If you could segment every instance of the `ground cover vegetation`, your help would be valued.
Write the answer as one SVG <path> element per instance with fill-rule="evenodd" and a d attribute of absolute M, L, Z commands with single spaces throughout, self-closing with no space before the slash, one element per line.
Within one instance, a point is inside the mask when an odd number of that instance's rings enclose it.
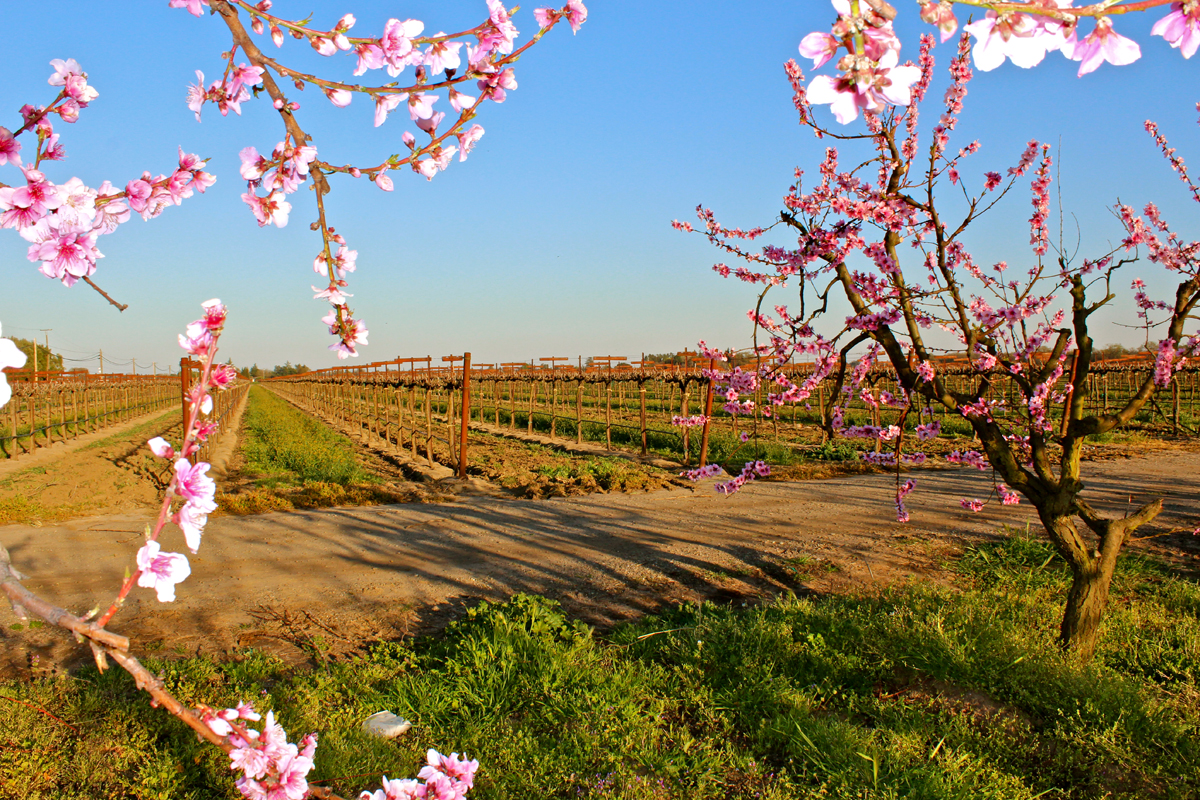
<path fill-rule="evenodd" d="M 260 386 L 251 386 L 242 422 L 234 479 L 223 486 L 218 501 L 221 513 L 249 514 L 296 509 L 418 501 L 431 498 L 430 494 L 397 482 L 398 475 L 385 475 L 383 469 L 371 469 L 363 464 L 350 440 Z"/>
<path fill-rule="evenodd" d="M 1114 605 L 1090 664 L 1057 648 L 1054 599 L 1069 582 L 1069 566 L 1046 544 L 1021 531 L 969 549 L 951 566 L 957 588 L 910 584 L 877 592 L 809 598 L 784 597 L 756 606 L 686 605 L 604 633 L 568 619 L 550 601 L 528 596 L 474 607 L 440 634 L 413 641 L 376 643 L 369 656 L 329 662 L 314 643 L 312 667 L 291 667 L 251 649 L 226 662 L 178 656 L 147 660 L 183 702 L 222 703 L 252 696 L 291 728 L 319 731 L 321 742 L 311 780 L 340 791 L 360 784 L 364 775 L 413 773 L 428 747 L 489 755 L 476 784 L 480 797 L 697 798 L 1188 798 L 1200 791 L 1200 584 L 1140 555 L 1124 558 L 1114 578 Z M 6 797 L 237 797 L 225 757 L 137 699 L 132 679 L 120 672 L 47 677 L 34 665 L 29 679 L 1 685 L 0 792 Z M 359 729 L 360 720 L 385 707 L 414 721 L 414 729 L 394 743 L 371 738 Z"/>

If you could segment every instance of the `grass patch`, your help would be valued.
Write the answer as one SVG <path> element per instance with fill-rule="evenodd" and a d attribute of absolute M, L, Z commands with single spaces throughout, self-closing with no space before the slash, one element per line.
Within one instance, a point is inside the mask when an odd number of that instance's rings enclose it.
<path fill-rule="evenodd" d="M 84 451 L 122 444 L 128 441 L 134 441 L 142 439 L 147 433 L 160 433 L 170 422 L 179 420 L 181 412 L 176 408 L 146 422 L 107 437 L 88 444 L 79 449 Z"/>
<path fill-rule="evenodd" d="M 250 479 L 247 487 L 217 494 L 218 512 L 239 515 L 341 506 L 357 506 L 437 500 L 435 496 L 415 487 L 401 487 L 385 483 L 381 477 L 364 468 L 356 457 L 353 442 L 318 420 L 300 411 L 261 386 L 252 386 L 243 420 L 240 450 L 243 459 L 242 476 Z"/>
<path fill-rule="evenodd" d="M 268 390 L 256 385 L 250 388 L 248 404 L 243 419 L 241 450 L 245 460 L 245 471 L 254 475 L 258 486 L 265 487 L 300 485 L 307 482 L 319 482 L 344 485 L 368 480 L 373 476 L 360 466 L 355 456 L 352 442 L 313 417 L 298 410 Z"/>
<path fill-rule="evenodd" d="M 1200 792 L 1200 706 L 1196 689 L 1197 644 L 1200 640 L 1200 587 L 1143 558 L 1124 559 L 1096 659 L 1086 667 L 1059 652 L 1054 642 L 1064 571 L 1042 543 L 1018 536 L 971 550 L 960 560 L 960 590 L 910 585 L 870 596 L 790 597 L 755 608 L 691 604 L 619 629 L 606 639 L 543 599 L 519 595 L 507 603 L 478 605 L 436 638 L 377 645 L 367 657 L 300 671 L 253 650 L 225 663 L 205 659 L 151 660 L 151 667 L 185 703 L 231 704 L 243 698 L 273 710 L 295 739 L 313 729 L 322 737 L 312 778 L 348 797 L 387 776 L 414 775 L 428 747 L 467 753 L 481 761 L 476 793 L 482 798 L 857 798 L 1012 798 L 1190 798 Z M 0 718 L 0 792 L 15 797 L 238 797 L 225 758 L 163 712 L 153 710 L 123 673 L 88 670 L 77 677 L 4 683 L 0 693 L 31 705 L 8 704 Z M 385 707 L 415 722 L 412 732 L 393 743 L 371 739 L 358 728 L 362 718 Z"/>

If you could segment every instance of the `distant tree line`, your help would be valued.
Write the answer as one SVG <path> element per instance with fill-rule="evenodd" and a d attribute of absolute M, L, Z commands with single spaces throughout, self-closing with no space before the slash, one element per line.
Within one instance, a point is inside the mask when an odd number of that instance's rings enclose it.
<path fill-rule="evenodd" d="M 311 371 L 311 368 L 303 364 L 292 365 L 289 361 L 281 366 L 275 366 L 272 370 L 268 371 L 262 369 L 255 364 L 251 367 L 245 368 L 239 370 L 239 375 L 244 378 L 254 378 L 281 377 L 299 374 Z"/>
<path fill-rule="evenodd" d="M 14 337 L 12 340 L 21 352 L 25 354 L 27 359 L 23 370 L 33 370 L 35 365 L 34 353 L 36 348 L 36 367 L 38 371 L 61 371 L 63 367 L 63 360 L 61 355 L 48 351 L 43 345 L 36 345 L 33 340 Z"/>

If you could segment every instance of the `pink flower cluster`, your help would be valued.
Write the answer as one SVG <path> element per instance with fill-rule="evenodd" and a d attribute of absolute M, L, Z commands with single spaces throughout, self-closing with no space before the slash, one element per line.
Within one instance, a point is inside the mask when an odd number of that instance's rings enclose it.
<path fill-rule="evenodd" d="M 211 185 L 216 178 L 204 171 L 205 161 L 180 151 L 179 168 L 169 176 L 146 173 L 119 192 L 107 181 L 92 189 L 75 176 L 63 184 L 52 183 L 40 168 L 43 161 L 58 161 L 66 156 L 49 116 L 55 112 L 66 122 L 75 122 L 80 111 L 99 95 L 87 82 L 87 76 L 73 59 L 50 61 L 56 72 L 49 77 L 50 85 L 63 87 L 55 101 L 46 109 L 25 105 L 21 110 L 25 125 L 15 133 L 0 127 L 0 165 L 10 164 L 21 169 L 24 185 L 0 187 L 0 227 L 15 229 L 30 245 L 26 255 L 44 275 L 70 285 L 95 273 L 97 259 L 104 257 L 95 244 L 99 236 L 114 232 L 120 224 L 129 220 L 131 208 L 147 220 Z M 33 129 L 38 138 L 32 164 L 22 163 L 19 134 Z"/>
<path fill-rule="evenodd" d="M 431 748 L 427 753 L 427 764 L 418 772 L 418 779 L 390 780 L 385 776 L 382 781 L 383 787 L 373 792 L 363 791 L 358 800 L 461 800 L 474 785 L 474 778 L 479 765 L 477 760 L 469 760 L 452 752 L 448 757 Z"/>
<path fill-rule="evenodd" d="M 972 467 L 978 470 L 983 471 L 989 469 L 990 465 L 985 455 L 977 451 L 954 451 L 946 456 L 946 460 L 951 463 Z"/>
<path fill-rule="evenodd" d="M 912 492 L 915 487 L 915 480 L 909 479 L 897 487 L 895 499 L 895 506 L 897 514 L 897 522 L 902 523 L 906 523 L 910 521 L 910 516 L 905 506 L 904 499 Z"/>
<path fill-rule="evenodd" d="M 686 417 L 675 415 L 672 418 L 671 423 L 673 426 L 686 428 L 701 427 L 708 421 L 708 417 L 701 415 L 694 415 Z"/>
<path fill-rule="evenodd" d="M 181 454 L 160 436 L 148 441 L 151 450 L 159 459 L 176 459 L 163 511 L 183 532 L 187 546 L 193 554 L 198 551 L 208 514 L 215 510 L 215 482 L 207 475 L 210 465 L 203 462 L 191 463 L 188 459 L 195 454 L 214 426 L 200 422 L 200 415 L 209 413 L 213 405 L 210 392 L 228 388 L 237 376 L 232 366 L 213 364 L 218 342 L 226 320 L 227 309 L 219 300 L 213 299 L 202 304 L 204 316 L 187 327 L 186 333 L 179 336 L 180 344 L 188 353 L 202 359 L 201 379 L 193 388 L 188 397 L 191 427 L 186 433 Z M 190 566 L 184 554 L 162 552 L 156 537 L 166 517 L 161 517 L 159 526 L 137 554 L 138 586 L 155 589 L 160 602 L 174 601 L 175 586 L 190 575 Z M 172 514 L 168 511 L 171 497 L 184 501 Z"/>
<path fill-rule="evenodd" d="M 999 482 L 996 487 L 998 493 L 1002 500 L 1002 505 L 1017 505 L 1020 501 L 1019 495 L 1004 484 Z"/>
<path fill-rule="evenodd" d="M 907 106 L 912 100 L 912 86 L 921 78 L 921 69 L 911 65 L 898 66 L 900 45 L 889 20 L 874 12 L 865 2 L 852 4 L 847 0 L 831 0 L 839 17 L 830 33 L 815 32 L 803 37 L 799 47 L 800 55 L 813 60 L 814 68 L 820 68 L 843 48 L 848 52 L 836 63 L 841 75 L 837 77 L 819 76 L 810 81 L 807 91 L 807 103 L 827 104 L 839 123 L 846 124 L 857 118 L 860 111 L 881 112 L 887 104 Z"/>
<path fill-rule="evenodd" d="M 238 708 L 204 715 L 205 722 L 218 735 L 225 736 L 234 747 L 230 752 L 230 769 L 242 772 L 235 784 L 241 794 L 251 800 L 303 800 L 308 794 L 307 774 L 311 771 L 317 742 L 317 734 L 307 734 L 298 745 L 287 741 L 286 731 L 275 721 L 273 711 L 267 713 L 261 732 L 241 724 L 241 720 L 259 720 L 259 716 L 250 705 L 239 704 Z"/>
<path fill-rule="evenodd" d="M 680 476 L 692 481 L 696 481 L 716 476 L 724 473 L 724 469 L 720 465 L 710 463 L 702 467 L 682 472 Z"/>
<path fill-rule="evenodd" d="M 758 477 L 769 477 L 771 468 L 763 461 L 746 462 L 740 473 L 728 481 L 717 483 L 714 488 L 719 492 L 728 495 L 736 492 L 749 481 L 753 481 Z"/>

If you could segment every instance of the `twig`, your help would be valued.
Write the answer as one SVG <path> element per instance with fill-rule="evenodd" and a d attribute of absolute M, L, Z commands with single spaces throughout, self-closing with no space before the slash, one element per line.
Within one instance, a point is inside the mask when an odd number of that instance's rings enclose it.
<path fill-rule="evenodd" d="M 86 283 L 94 289 L 120 311 L 122 312 L 128 308 L 128 304 L 122 304 L 115 300 L 90 279 L 90 277 L 84 276 L 83 279 Z"/>
<path fill-rule="evenodd" d="M 56 607 L 33 594 L 18 582 L 23 576 L 12 568 L 9 555 L 4 546 L 0 544 L 0 585 L 15 607 L 32 613 L 49 623 L 70 630 L 78 636 L 86 638 L 119 651 L 128 651 L 130 645 L 128 638 L 107 630 L 97 624 L 86 622 L 63 609 Z"/>
<path fill-rule="evenodd" d="M 37 705 L 15 698 L 0 693 L 0 699 L 7 700 L 25 706 L 42 714 L 67 727 L 72 729 L 78 735 L 80 732 L 79 728 Z"/>

